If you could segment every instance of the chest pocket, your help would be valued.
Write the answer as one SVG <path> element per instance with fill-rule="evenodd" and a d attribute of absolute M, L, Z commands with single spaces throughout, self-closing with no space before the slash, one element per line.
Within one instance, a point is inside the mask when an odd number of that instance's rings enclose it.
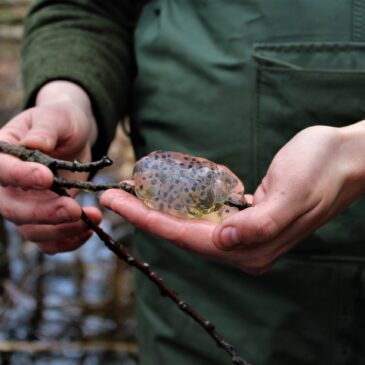
<path fill-rule="evenodd" d="M 254 46 L 254 56 L 258 64 L 257 85 L 256 133 L 257 139 L 257 171 L 259 179 L 263 177 L 274 154 L 291 138 L 301 130 L 312 125 L 328 125 L 338 127 L 354 123 L 365 118 L 365 43 L 297 43 L 293 44 L 258 45 Z"/>
<path fill-rule="evenodd" d="M 314 125 L 327 125 L 339 127 L 354 123 L 365 118 L 365 43 L 343 42 L 339 43 L 325 42 L 306 43 L 262 44 L 255 44 L 254 49 L 254 55 L 257 65 L 257 100 L 255 117 L 256 141 L 255 153 L 257 182 L 264 176 L 275 153 L 297 133 L 304 128 Z M 363 226 L 363 210 L 365 206 L 365 200 L 363 199 L 352 205 L 346 212 L 318 231 L 318 235 L 328 242 L 337 243 L 340 252 L 340 246 L 344 244 L 344 253 L 349 254 L 348 243 L 350 239 L 355 245 L 350 247 L 357 254 L 364 251 L 362 240 L 365 234 Z M 348 228 L 350 224 L 352 228 L 351 233 Z"/>

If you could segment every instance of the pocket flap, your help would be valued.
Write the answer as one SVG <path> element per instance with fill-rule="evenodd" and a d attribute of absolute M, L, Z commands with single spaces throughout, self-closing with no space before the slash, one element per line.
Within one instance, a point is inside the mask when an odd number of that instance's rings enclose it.
<path fill-rule="evenodd" d="M 339 70 L 342 72 L 365 72 L 365 43 L 353 42 L 342 42 L 340 43 L 324 42 L 304 43 L 278 43 L 272 44 L 258 43 L 253 46 L 253 56 L 261 67 L 273 67 L 286 68 L 300 70 L 333 71 Z"/>

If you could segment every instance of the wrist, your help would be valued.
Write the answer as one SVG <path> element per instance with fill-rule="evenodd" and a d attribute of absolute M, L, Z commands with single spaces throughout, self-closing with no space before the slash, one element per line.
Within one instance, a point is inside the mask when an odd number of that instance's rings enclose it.
<path fill-rule="evenodd" d="M 355 192 L 360 195 L 365 193 L 365 121 L 362 121 L 339 129 L 341 138 L 341 153 L 343 157 L 342 162 L 346 166 L 347 174 L 347 181 L 353 184 Z"/>
<path fill-rule="evenodd" d="M 38 106 L 60 103 L 70 103 L 76 105 L 85 115 L 89 123 L 89 139 L 91 147 L 95 143 L 97 136 L 97 127 L 96 120 L 93 113 L 90 98 L 83 88 L 73 82 L 61 80 L 52 81 L 44 85 L 39 91 L 37 95 L 35 104 Z"/>

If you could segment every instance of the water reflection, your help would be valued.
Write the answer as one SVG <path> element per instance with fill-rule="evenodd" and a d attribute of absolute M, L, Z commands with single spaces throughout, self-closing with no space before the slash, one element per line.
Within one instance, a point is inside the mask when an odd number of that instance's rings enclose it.
<path fill-rule="evenodd" d="M 8 243 L 1 242 L 0 268 L 2 275 L 0 293 L 0 364 L 75 365 L 100 365 L 133 365 L 137 364 L 137 348 L 135 342 L 135 322 L 133 309 L 134 297 L 133 279 L 130 268 L 116 258 L 96 237 L 92 237 L 83 247 L 74 252 L 51 256 L 40 254 L 33 244 L 22 240 L 11 223 L 5 221 Z M 131 235 L 131 228 L 118 217 L 110 216 L 103 224 L 103 228 L 116 238 L 128 243 Z M 84 195 L 81 203 L 89 205 L 94 198 L 90 195 Z"/>

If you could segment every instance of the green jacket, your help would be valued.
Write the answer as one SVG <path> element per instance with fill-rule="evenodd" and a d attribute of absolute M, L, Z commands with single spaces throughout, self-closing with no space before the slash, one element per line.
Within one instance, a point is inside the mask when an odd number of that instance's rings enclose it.
<path fill-rule="evenodd" d="M 132 121 L 132 140 L 138 157 L 157 149 L 176 150 L 202 156 L 226 165 L 242 178 L 249 192 L 253 192 L 278 149 L 303 128 L 318 124 L 342 126 L 365 118 L 365 0 L 289 0 L 157 0 L 148 2 L 87 0 L 57 1 L 36 1 L 27 23 L 24 50 L 25 105 L 31 105 L 40 86 L 49 80 L 63 78 L 79 83 L 91 96 L 101 132 L 94 156 L 103 153 L 112 137 L 117 120 L 128 113 Z M 153 265 L 182 296 L 214 323 L 253 365 L 364 364 L 365 318 L 365 251 L 364 198 L 309 237 L 276 264 L 271 272 L 259 278 L 253 278 L 233 268 L 181 251 L 162 241 L 139 232 L 136 238 L 136 254 Z M 139 334 L 142 365 L 229 364 L 229 359 L 215 347 L 211 340 L 171 304 L 159 296 L 155 288 L 137 273 Z"/>

